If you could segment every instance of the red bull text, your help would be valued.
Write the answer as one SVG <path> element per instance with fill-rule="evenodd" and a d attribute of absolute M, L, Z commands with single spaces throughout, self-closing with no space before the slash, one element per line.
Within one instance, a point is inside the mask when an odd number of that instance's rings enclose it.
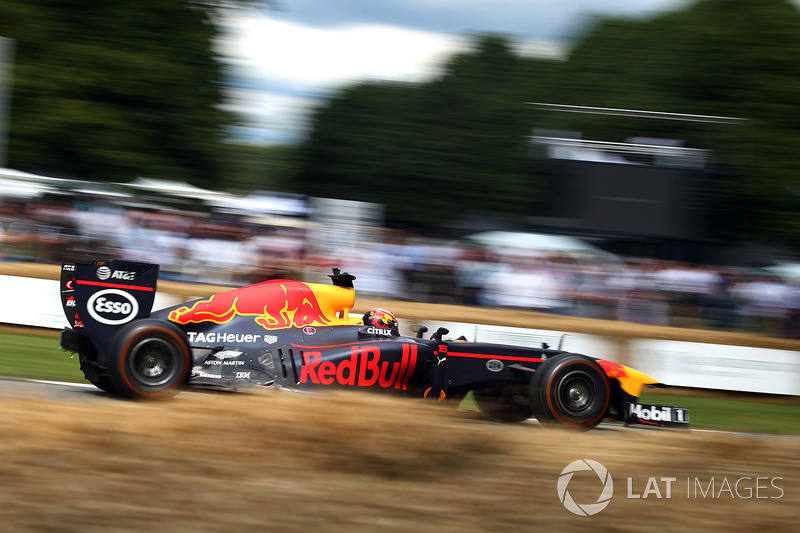
<path fill-rule="evenodd" d="M 322 353 L 318 351 L 307 351 L 303 353 L 303 365 L 300 371 L 299 383 L 307 383 L 329 385 L 336 383 L 343 385 L 363 387 L 371 387 L 377 385 L 383 388 L 394 388 L 400 390 L 407 390 L 408 381 L 417 364 L 417 345 L 406 345 L 402 348 L 401 362 L 382 361 L 380 348 L 376 346 L 352 346 L 350 358 L 337 361 L 322 361 Z"/>

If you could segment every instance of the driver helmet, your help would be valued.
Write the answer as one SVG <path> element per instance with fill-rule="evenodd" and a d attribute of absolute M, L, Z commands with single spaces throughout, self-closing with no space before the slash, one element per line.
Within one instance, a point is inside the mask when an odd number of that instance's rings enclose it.
<path fill-rule="evenodd" d="M 399 332 L 399 323 L 392 313 L 384 309 L 378 308 L 370 310 L 363 315 L 363 321 L 364 325 L 390 329 L 396 332 Z"/>

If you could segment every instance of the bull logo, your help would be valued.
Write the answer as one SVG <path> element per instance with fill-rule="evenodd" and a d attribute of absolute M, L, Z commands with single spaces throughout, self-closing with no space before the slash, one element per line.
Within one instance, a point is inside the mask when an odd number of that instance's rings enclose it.
<path fill-rule="evenodd" d="M 308 325 L 323 326 L 332 322 L 323 311 L 312 288 L 306 283 L 282 280 L 275 280 L 214 295 L 206 299 L 195 302 L 191 307 L 183 306 L 169 313 L 169 320 L 181 324 L 208 322 L 223 324 L 229 322 L 237 315 L 255 316 L 254 321 L 267 330 L 282 329 L 293 327 L 303 327 Z"/>

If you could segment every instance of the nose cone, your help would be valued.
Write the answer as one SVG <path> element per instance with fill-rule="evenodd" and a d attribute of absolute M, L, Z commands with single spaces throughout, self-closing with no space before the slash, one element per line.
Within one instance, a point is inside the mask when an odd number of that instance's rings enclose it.
<path fill-rule="evenodd" d="M 604 369 L 608 377 L 618 380 L 622 389 L 627 393 L 638 398 L 644 385 L 656 384 L 660 382 L 652 377 L 644 373 L 627 366 L 607 360 L 597 360 L 598 364 Z"/>

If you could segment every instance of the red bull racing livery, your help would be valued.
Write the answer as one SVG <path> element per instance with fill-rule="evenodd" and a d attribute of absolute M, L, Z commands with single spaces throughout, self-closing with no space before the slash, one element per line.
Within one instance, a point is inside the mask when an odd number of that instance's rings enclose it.
<path fill-rule="evenodd" d="M 61 301 L 70 326 L 62 332 L 61 347 L 77 353 L 85 378 L 102 390 L 128 397 L 166 397 L 187 386 L 237 391 L 248 386 L 308 390 L 330 387 L 368 389 L 423 398 L 460 401 L 469 393 L 480 410 L 496 421 L 518 422 L 534 417 L 541 423 L 590 428 L 605 420 L 661 426 L 688 426 L 688 410 L 679 407 L 642 404 L 637 401 L 644 385 L 658 385 L 654 379 L 631 368 L 609 361 L 546 347 L 536 348 L 446 338 L 447 330 L 440 328 L 426 339 L 424 326 L 413 336 L 400 335 L 396 318 L 386 309 L 375 309 L 362 316 L 349 316 L 355 302 L 354 276 L 333 269 L 331 285 L 285 280 L 271 280 L 152 312 L 159 268 L 155 264 L 111 261 L 62 265 Z"/>

